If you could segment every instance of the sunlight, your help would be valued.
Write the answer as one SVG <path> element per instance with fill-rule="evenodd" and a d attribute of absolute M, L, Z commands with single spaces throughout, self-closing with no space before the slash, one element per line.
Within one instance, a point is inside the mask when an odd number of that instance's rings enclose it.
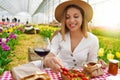
<path fill-rule="evenodd" d="M 117 1 L 111 0 L 106 1 L 108 0 L 105 1 L 100 3 L 94 4 L 92 4 L 93 10 L 94 8 L 94 13 L 93 20 L 92 21 L 94 26 L 100 26 L 114 29 L 118 29 L 119 28 L 120 30 L 120 14 L 119 16 L 120 12 L 119 8 L 120 10 L 120 4 L 119 6 L 120 0 L 115 0 Z"/>

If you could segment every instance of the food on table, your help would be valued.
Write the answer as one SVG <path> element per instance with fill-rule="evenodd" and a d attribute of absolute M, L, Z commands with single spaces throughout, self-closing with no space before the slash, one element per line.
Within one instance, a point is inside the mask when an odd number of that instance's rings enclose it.
<path fill-rule="evenodd" d="M 112 74 L 113 75 L 117 75 L 118 73 L 119 66 L 117 65 L 119 65 L 119 61 L 114 59 L 113 60 L 109 60 L 109 62 L 108 73 Z"/>
<path fill-rule="evenodd" d="M 90 67 L 96 64 L 97 63 L 92 62 L 90 63 L 89 64 L 88 62 L 87 67 Z"/>
<path fill-rule="evenodd" d="M 34 75 L 33 75 L 26 77 L 23 79 L 21 80 L 51 80 L 48 74 L 36 74 Z"/>
<path fill-rule="evenodd" d="M 105 69 L 109 66 L 108 65 L 104 60 L 101 59 L 97 62 L 100 64 L 101 64 L 103 69 Z"/>
<path fill-rule="evenodd" d="M 51 80 L 49 75 L 46 73 L 42 71 L 36 66 L 32 63 L 25 63 L 27 64 L 23 64 L 12 68 L 11 72 L 13 80 Z"/>
<path fill-rule="evenodd" d="M 98 76 L 103 75 L 103 72 L 102 65 L 98 63 L 93 62 L 89 62 L 89 63 L 83 65 L 83 73 L 86 73 L 84 74 L 91 76 L 89 77 L 94 77 Z"/>
<path fill-rule="evenodd" d="M 90 77 L 85 75 L 82 71 L 73 69 L 69 69 L 69 70 L 65 68 L 60 68 L 62 69 L 61 76 L 63 79 L 64 80 L 90 80 Z"/>

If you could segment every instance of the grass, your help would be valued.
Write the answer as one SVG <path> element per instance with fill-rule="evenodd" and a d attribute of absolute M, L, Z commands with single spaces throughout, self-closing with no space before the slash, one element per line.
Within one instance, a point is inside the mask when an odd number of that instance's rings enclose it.
<path fill-rule="evenodd" d="M 32 34 L 28 35 L 30 34 L 21 34 L 20 36 L 19 34 L 18 41 L 18 45 L 15 46 L 15 48 L 10 57 L 13 61 L 9 64 L 7 65 L 9 68 L 10 69 L 13 67 L 23 64 L 28 62 L 28 48 L 34 46 L 34 42 L 36 38 L 36 37 L 40 37 L 40 35 L 36 35 Z"/>
<path fill-rule="evenodd" d="M 119 44 L 120 46 L 120 39 L 108 37 L 100 36 L 98 36 L 100 43 L 100 47 L 105 47 L 109 49 L 113 49 L 117 48 L 117 50 L 120 50 Z"/>
<path fill-rule="evenodd" d="M 119 51 L 120 53 L 120 46 L 119 48 L 120 42 L 120 31 L 118 30 L 112 30 L 100 28 L 93 28 L 92 31 L 92 33 L 96 35 L 99 39 L 99 43 L 100 47 L 107 49 L 114 50 L 115 51 Z"/>
<path fill-rule="evenodd" d="M 102 28 L 97 27 L 93 27 L 92 29 L 92 33 L 93 33 L 98 36 L 109 37 L 115 39 L 120 39 L 120 30 L 114 30 Z"/>

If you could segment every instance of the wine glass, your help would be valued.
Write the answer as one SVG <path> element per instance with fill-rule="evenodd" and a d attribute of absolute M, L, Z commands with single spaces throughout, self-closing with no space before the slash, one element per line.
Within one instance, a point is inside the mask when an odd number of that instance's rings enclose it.
<path fill-rule="evenodd" d="M 41 57 L 41 67 L 40 65 L 41 70 L 44 68 L 43 64 L 43 60 L 45 57 L 50 51 L 50 42 L 49 38 L 45 37 L 39 37 L 41 38 L 37 38 L 35 41 L 34 50 L 35 53 Z"/>

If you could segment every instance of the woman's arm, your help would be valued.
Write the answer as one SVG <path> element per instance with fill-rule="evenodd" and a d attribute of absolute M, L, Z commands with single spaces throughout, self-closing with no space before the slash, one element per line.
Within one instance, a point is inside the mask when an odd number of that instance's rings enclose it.
<path fill-rule="evenodd" d="M 50 68 L 54 71 L 56 72 L 60 71 L 60 69 L 62 66 L 60 59 L 59 59 L 56 57 L 60 49 L 60 46 L 59 45 L 61 36 L 59 32 L 58 34 L 54 35 L 54 36 L 51 41 L 51 47 L 50 45 L 51 50 L 50 48 L 50 53 L 46 56 L 44 60 L 44 64 L 45 66 Z"/>
<path fill-rule="evenodd" d="M 52 53 L 50 53 L 45 57 L 43 62 L 44 62 L 45 67 L 47 67 L 51 68 L 54 72 L 58 72 L 61 71 L 62 64 L 61 63 L 60 59 L 59 59 Z"/>
<path fill-rule="evenodd" d="M 94 37 L 93 38 L 91 42 L 91 44 L 88 55 L 88 60 L 86 61 L 90 62 L 88 61 L 93 61 L 97 62 L 98 58 L 97 53 L 98 53 L 99 45 L 99 41 L 97 37 L 96 36 Z"/>

